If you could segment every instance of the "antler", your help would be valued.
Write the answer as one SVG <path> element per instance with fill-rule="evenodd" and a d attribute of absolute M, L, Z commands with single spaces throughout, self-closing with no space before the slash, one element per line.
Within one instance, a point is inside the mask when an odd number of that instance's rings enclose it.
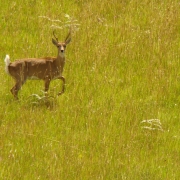
<path fill-rule="evenodd" d="M 56 41 L 58 41 L 58 39 L 55 34 L 55 29 L 53 32 L 54 38 L 55 36 Z"/>
<path fill-rule="evenodd" d="M 71 39 L 70 35 L 71 37 L 71 27 L 69 31 L 69 32 L 65 40 L 65 42 L 67 42 L 68 43 Z"/>

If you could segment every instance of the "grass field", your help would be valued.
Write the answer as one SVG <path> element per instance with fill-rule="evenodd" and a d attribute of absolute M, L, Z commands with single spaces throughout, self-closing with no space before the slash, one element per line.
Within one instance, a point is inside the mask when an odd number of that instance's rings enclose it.
<path fill-rule="evenodd" d="M 180 57 L 180 3 L 176 0 L 142 0 L 99 0 L 95 1 L 71 0 L 65 1 L 31 0 L 1 1 L 0 12 L 0 87 L 0 180 L 41 180 L 48 179 L 55 180 L 68 179 L 77 180 L 82 179 L 135 180 L 175 180 L 180 179 Z M 43 98 L 44 83 L 40 81 L 29 81 L 24 85 L 19 94 L 19 101 L 14 100 L 10 90 L 14 83 L 13 79 L 4 72 L 4 59 L 6 54 L 10 55 L 12 61 L 19 58 L 30 57 L 56 56 L 57 50 L 51 42 L 53 28 L 57 30 L 58 38 L 64 40 L 68 32 L 69 25 L 73 26 L 72 41 L 68 46 L 66 52 L 66 64 L 63 75 L 66 79 L 66 91 L 61 97 L 55 97 L 63 84 L 58 80 L 51 82 L 48 100 Z"/>

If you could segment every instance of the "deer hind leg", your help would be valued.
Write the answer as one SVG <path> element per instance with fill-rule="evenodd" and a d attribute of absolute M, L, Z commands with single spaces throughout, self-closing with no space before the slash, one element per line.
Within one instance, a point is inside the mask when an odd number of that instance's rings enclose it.
<path fill-rule="evenodd" d="M 11 90 L 10 90 L 13 95 L 15 98 L 16 99 L 18 99 L 18 92 L 21 88 L 25 81 L 16 81 L 15 85 L 13 86 Z"/>
<path fill-rule="evenodd" d="M 63 81 L 62 91 L 58 93 L 58 96 L 64 93 L 65 89 L 65 79 L 62 75 L 61 77 L 57 78 Z"/>
<path fill-rule="evenodd" d="M 20 69 L 15 70 L 15 68 L 12 74 L 11 75 L 15 81 L 15 85 L 12 87 L 11 92 L 14 96 L 16 100 L 17 98 L 18 100 L 18 92 L 21 88 L 22 86 L 25 82 L 27 78 L 25 75 L 24 68 L 25 64 L 23 64 L 25 63 L 21 64 Z"/>

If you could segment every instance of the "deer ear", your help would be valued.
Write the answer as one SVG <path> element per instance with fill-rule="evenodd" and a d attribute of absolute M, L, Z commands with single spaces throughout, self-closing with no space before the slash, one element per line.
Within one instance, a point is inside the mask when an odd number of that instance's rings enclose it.
<path fill-rule="evenodd" d="M 54 39 L 52 37 L 52 43 L 57 46 L 58 42 Z"/>
<path fill-rule="evenodd" d="M 72 38 L 69 38 L 65 41 L 66 45 L 70 43 L 71 39 Z"/>

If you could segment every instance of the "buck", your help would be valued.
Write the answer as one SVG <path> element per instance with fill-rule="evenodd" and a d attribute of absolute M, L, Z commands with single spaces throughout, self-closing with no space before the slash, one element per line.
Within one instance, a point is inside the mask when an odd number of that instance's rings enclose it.
<path fill-rule="evenodd" d="M 65 63 L 65 53 L 66 45 L 70 43 L 71 39 L 71 33 L 69 32 L 64 42 L 59 42 L 57 37 L 56 36 L 54 30 L 53 32 L 54 38 L 52 38 L 52 43 L 57 47 L 58 51 L 58 53 L 57 57 L 53 57 L 35 58 L 26 58 L 17 60 L 11 63 L 9 55 L 6 55 L 5 60 L 5 70 L 15 81 L 15 85 L 12 87 L 11 92 L 16 99 L 18 99 L 18 92 L 26 81 L 28 79 L 36 79 L 43 80 L 45 84 L 45 91 L 47 94 L 51 80 L 58 79 L 62 80 L 63 82 L 62 91 L 57 94 L 60 95 L 65 92 L 65 78 L 62 76 L 63 70 Z"/>

